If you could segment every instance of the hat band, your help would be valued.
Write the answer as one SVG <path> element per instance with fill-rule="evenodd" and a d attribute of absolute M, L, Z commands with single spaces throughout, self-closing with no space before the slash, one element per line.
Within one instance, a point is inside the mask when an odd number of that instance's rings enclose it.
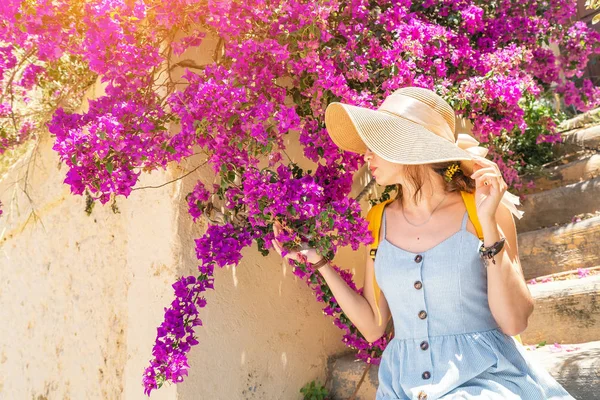
<path fill-rule="evenodd" d="M 377 111 L 382 111 L 404 119 L 407 119 L 420 125 L 439 136 L 446 139 L 452 143 L 456 143 L 456 137 L 453 131 L 442 115 L 423 102 L 412 97 L 400 94 L 392 94 L 385 99 Z"/>

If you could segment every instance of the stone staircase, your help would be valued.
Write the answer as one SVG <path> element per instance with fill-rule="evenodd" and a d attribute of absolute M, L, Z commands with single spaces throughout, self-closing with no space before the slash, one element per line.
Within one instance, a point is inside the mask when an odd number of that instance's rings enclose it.
<path fill-rule="evenodd" d="M 534 180 L 536 187 L 527 193 L 521 208 L 526 213 L 522 219 L 516 221 L 520 259 L 529 288 L 536 301 L 536 308 L 529 320 L 528 328 L 521 335 L 523 343 L 530 350 L 531 359 L 545 368 L 578 400 L 600 400 L 600 108 L 564 122 L 559 129 L 563 131 L 564 142 L 556 150 L 559 165 L 545 168 L 540 176 L 524 178 Z M 328 388 L 334 399 L 347 400 L 352 397 L 356 400 L 374 400 L 378 382 L 378 367 L 372 364 L 366 372 L 368 365 L 355 359 L 354 354 L 350 352 L 331 358 L 328 367 Z M 360 388 L 355 392 L 360 381 Z"/>

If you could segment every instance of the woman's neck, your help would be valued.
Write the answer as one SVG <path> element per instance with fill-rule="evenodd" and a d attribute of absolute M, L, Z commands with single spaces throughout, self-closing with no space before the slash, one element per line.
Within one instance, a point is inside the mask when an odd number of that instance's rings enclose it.
<path fill-rule="evenodd" d="M 415 220 L 425 219 L 430 216 L 435 209 L 440 205 L 442 201 L 448 202 L 448 197 L 453 197 L 454 193 L 445 192 L 445 185 L 441 182 L 426 182 L 421 189 L 416 204 L 414 197 L 415 191 L 412 187 L 402 186 L 403 195 L 402 196 L 402 203 L 396 205 L 399 207 L 404 209 L 404 213 L 408 216 L 413 216 Z"/>

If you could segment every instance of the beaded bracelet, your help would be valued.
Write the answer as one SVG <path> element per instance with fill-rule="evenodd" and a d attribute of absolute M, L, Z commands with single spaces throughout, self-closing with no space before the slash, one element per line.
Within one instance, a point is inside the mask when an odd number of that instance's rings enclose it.
<path fill-rule="evenodd" d="M 492 259 L 492 264 L 496 264 L 495 260 L 493 257 L 497 254 L 503 249 L 505 243 L 505 239 L 503 236 L 501 239 L 490 246 L 486 247 L 482 244 L 479 249 L 479 253 L 481 258 L 485 261 L 485 267 L 487 268 L 489 264 L 489 259 Z"/>

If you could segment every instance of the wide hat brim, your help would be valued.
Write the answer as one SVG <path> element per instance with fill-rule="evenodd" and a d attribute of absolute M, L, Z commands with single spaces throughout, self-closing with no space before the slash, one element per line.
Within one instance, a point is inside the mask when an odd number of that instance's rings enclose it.
<path fill-rule="evenodd" d="M 387 112 L 336 102 L 328 105 L 325 114 L 325 123 L 327 131 L 333 142 L 341 149 L 360 154 L 364 154 L 368 148 L 383 159 L 394 163 L 414 165 L 450 161 L 460 161 L 462 170 L 469 175 L 473 172 L 474 158 L 472 154 L 459 147 L 456 143 L 438 135 L 419 124 L 408 119 Z"/>

